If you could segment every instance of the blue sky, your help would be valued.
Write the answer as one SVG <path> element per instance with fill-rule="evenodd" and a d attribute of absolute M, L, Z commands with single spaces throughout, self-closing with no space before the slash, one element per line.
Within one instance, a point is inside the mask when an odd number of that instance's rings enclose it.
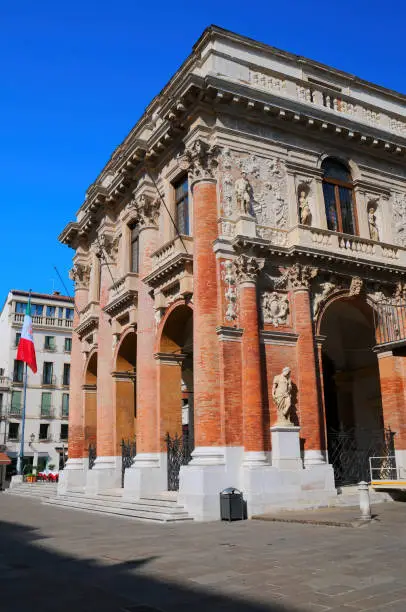
<path fill-rule="evenodd" d="M 2 220 L 0 302 L 11 287 L 46 292 L 63 290 L 53 268 L 55 264 L 71 290 L 67 277 L 73 251 L 57 243 L 57 236 L 82 203 L 86 189 L 103 167 L 113 150 L 136 122 L 153 96 L 157 94 L 190 52 L 193 44 L 208 25 L 215 24 L 272 45 L 325 63 L 390 88 L 406 93 L 405 51 L 406 5 L 401 0 L 371 1 L 362 0 L 273 2 L 269 0 L 161 1 L 114 0 L 22 1 L 0 0 L 0 66 L 1 70 L 0 107 L 0 165 Z"/>

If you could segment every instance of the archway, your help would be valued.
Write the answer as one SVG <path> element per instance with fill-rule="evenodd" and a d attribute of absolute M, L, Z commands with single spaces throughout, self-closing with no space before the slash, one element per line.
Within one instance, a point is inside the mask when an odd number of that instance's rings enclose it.
<path fill-rule="evenodd" d="M 380 456 L 384 442 L 384 425 L 380 384 L 378 361 L 373 349 L 376 344 L 372 310 L 361 298 L 343 298 L 332 302 L 324 312 L 320 327 L 320 334 L 325 338 L 322 349 L 323 386 L 329 460 L 333 465 L 337 485 L 350 485 L 369 478 L 369 456 Z"/>
<path fill-rule="evenodd" d="M 116 423 L 116 452 L 118 456 L 122 454 L 122 440 L 126 442 L 134 440 L 136 433 L 136 370 L 137 348 L 137 336 L 135 331 L 131 331 L 124 336 L 118 348 L 117 352 L 115 370 L 112 375 L 115 381 Z"/>
<path fill-rule="evenodd" d="M 158 377 L 159 391 L 159 399 L 160 447 L 162 452 L 168 452 L 168 489 L 177 489 L 180 465 L 188 462 L 190 454 L 194 447 L 194 416 L 193 393 L 193 312 L 190 306 L 182 303 L 171 307 L 161 325 L 158 346 L 157 358 L 159 362 L 159 373 Z"/>
<path fill-rule="evenodd" d="M 85 446 L 85 451 L 86 453 L 91 445 L 95 447 L 97 436 L 97 351 L 91 354 L 85 370 L 83 390 L 84 390 L 84 424 Z"/>

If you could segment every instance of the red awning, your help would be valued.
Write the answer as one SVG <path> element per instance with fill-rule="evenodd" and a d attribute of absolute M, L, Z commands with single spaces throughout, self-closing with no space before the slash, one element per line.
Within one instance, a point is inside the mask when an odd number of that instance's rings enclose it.
<path fill-rule="evenodd" d="M 4 453 L 0 453 L 0 465 L 7 465 L 11 464 L 11 461 L 9 457 Z"/>

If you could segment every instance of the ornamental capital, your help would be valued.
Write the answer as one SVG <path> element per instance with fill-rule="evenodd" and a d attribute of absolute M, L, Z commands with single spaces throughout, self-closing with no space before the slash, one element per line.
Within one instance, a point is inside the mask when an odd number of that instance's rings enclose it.
<path fill-rule="evenodd" d="M 75 289 L 87 289 L 89 285 L 90 277 L 90 266 L 85 264 L 75 263 L 72 268 L 69 272 L 69 278 L 73 281 L 75 285 Z"/>
<path fill-rule="evenodd" d="M 104 233 L 97 238 L 96 250 L 96 254 L 98 258 L 103 260 L 102 264 L 103 263 L 107 263 L 107 259 L 110 263 L 115 263 L 117 258 L 118 253 L 119 241 L 119 237 L 114 237 L 108 234 Z"/>
<path fill-rule="evenodd" d="M 160 199 L 158 198 L 154 199 L 144 194 L 140 196 L 137 202 L 137 209 L 139 218 L 139 222 L 141 226 L 156 226 L 158 225 L 160 210 Z"/>
<path fill-rule="evenodd" d="M 250 256 L 245 255 L 241 255 L 237 257 L 234 263 L 235 267 L 237 280 L 239 284 L 246 282 L 255 282 L 258 275 L 262 267 L 255 258 Z"/>
<path fill-rule="evenodd" d="M 288 269 L 288 277 L 290 285 L 293 290 L 297 290 L 301 289 L 308 290 L 310 287 L 310 283 L 311 279 L 315 277 L 318 273 L 318 269 L 308 265 L 302 265 L 296 262 L 293 266 Z"/>
<path fill-rule="evenodd" d="M 193 143 L 183 154 L 178 156 L 178 163 L 180 167 L 188 172 L 189 177 L 191 184 L 205 180 L 215 180 L 217 175 L 218 161 L 218 157 L 221 149 L 216 145 L 211 145 L 201 139 L 197 139 Z"/>

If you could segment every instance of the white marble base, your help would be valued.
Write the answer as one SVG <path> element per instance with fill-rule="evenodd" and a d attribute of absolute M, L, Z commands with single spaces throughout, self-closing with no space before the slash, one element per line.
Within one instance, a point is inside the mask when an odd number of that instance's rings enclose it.
<path fill-rule="evenodd" d="M 248 215 L 242 215 L 237 219 L 236 224 L 236 235 L 251 237 L 256 238 L 256 224 L 255 220 L 252 216 Z"/>
<path fill-rule="evenodd" d="M 294 426 L 283 426 L 277 425 L 272 427 L 271 426 L 272 449 L 272 467 L 282 470 L 299 470 L 303 468 L 300 449 L 300 441 L 299 437 L 300 427 Z"/>
<path fill-rule="evenodd" d="M 395 454 L 397 470 L 400 479 L 406 479 L 406 450 L 395 450 Z"/>
<path fill-rule="evenodd" d="M 11 489 L 16 486 L 22 483 L 23 481 L 23 476 L 21 475 L 15 475 L 11 477 L 10 486 L 9 488 Z"/>
<path fill-rule="evenodd" d="M 167 484 L 168 480 L 167 473 L 167 453 L 138 453 L 131 468 L 125 470 L 123 497 L 138 499 L 144 496 L 159 494 L 167 490 Z"/>
<path fill-rule="evenodd" d="M 88 458 L 73 458 L 68 460 L 64 469 L 59 474 L 58 491 L 58 495 L 66 493 L 70 489 L 78 487 L 85 487 L 87 478 L 88 464 Z"/>
<path fill-rule="evenodd" d="M 96 458 L 93 468 L 87 471 L 85 490 L 86 494 L 94 495 L 104 490 L 120 488 L 121 486 L 121 456 L 115 456 L 103 457 L 104 456 Z"/>

